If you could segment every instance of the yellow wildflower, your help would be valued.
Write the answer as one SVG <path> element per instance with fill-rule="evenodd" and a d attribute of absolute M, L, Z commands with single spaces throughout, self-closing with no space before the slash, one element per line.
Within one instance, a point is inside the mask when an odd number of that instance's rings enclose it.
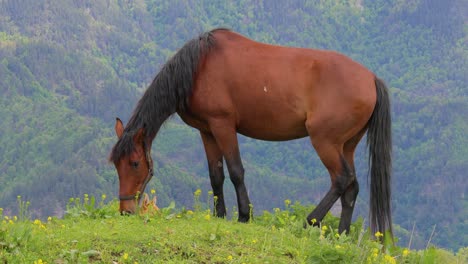
<path fill-rule="evenodd" d="M 52 217 L 49 216 L 47 219 L 49 223 L 50 222 L 52 221 Z"/>
<path fill-rule="evenodd" d="M 128 258 L 128 253 L 124 253 L 123 258 L 125 260 L 129 259 Z"/>
<path fill-rule="evenodd" d="M 394 259 L 395 258 L 389 255 L 385 255 L 384 257 L 385 263 L 394 264 L 396 264 L 396 260 Z"/>
<path fill-rule="evenodd" d="M 291 204 L 291 200 L 287 199 L 284 201 L 286 207 L 287 207 Z"/>
<path fill-rule="evenodd" d="M 192 215 L 195 213 L 191 210 L 188 210 L 187 213 L 188 215 Z"/>
<path fill-rule="evenodd" d="M 195 196 L 200 196 L 202 192 L 201 189 L 197 189 L 194 193 Z"/>
<path fill-rule="evenodd" d="M 378 230 L 375 234 L 375 237 L 378 238 L 383 237 L 383 234 L 380 232 Z"/>
<path fill-rule="evenodd" d="M 252 241 L 253 244 L 256 244 L 257 242 L 256 238 L 255 240 L 254 238 Z"/>
<path fill-rule="evenodd" d="M 9 217 L 8 216 L 4 216 L 5 221 L 6 220 L 9 220 Z"/>
<path fill-rule="evenodd" d="M 233 256 L 231 255 L 230 254 L 227 258 L 228 261 L 232 261 L 233 260 Z"/>
<path fill-rule="evenodd" d="M 376 260 L 378 258 L 379 250 L 377 248 L 373 248 L 372 251 L 372 252 L 371 256 L 373 260 Z"/>
<path fill-rule="evenodd" d="M 329 228 L 325 225 L 323 225 L 321 229 L 323 230 L 321 231 L 327 231 L 328 229 Z"/>
<path fill-rule="evenodd" d="M 206 220 L 210 220 L 211 217 L 210 214 L 208 214 L 204 216 L 205 221 Z"/>
<path fill-rule="evenodd" d="M 408 249 L 404 249 L 402 253 L 403 257 L 405 257 L 409 254 L 409 250 Z"/>
<path fill-rule="evenodd" d="M 17 221 L 18 219 L 18 217 L 16 216 L 14 216 L 14 221 Z"/>
<path fill-rule="evenodd" d="M 213 195 L 213 191 L 209 190 L 211 191 L 208 191 L 208 193 L 210 196 Z"/>
<path fill-rule="evenodd" d="M 38 225 L 42 224 L 40 223 L 42 222 L 38 219 L 35 219 L 33 223 L 33 224 Z"/>
<path fill-rule="evenodd" d="M 14 224 L 13 220 L 10 219 L 9 222 L 9 224 Z"/>
<path fill-rule="evenodd" d="M 107 194 L 102 194 L 101 196 L 101 200 L 105 200 L 107 196 L 105 195 Z"/>
<path fill-rule="evenodd" d="M 311 221 L 312 224 L 315 224 L 317 221 L 317 219 L 313 218 Z"/>

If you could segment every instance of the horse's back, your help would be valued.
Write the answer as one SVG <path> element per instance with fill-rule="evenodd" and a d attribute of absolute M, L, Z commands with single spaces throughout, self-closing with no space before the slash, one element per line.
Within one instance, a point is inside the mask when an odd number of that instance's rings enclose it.
<path fill-rule="evenodd" d="M 306 136 L 311 133 L 306 128 L 306 120 L 313 119 L 322 122 L 344 122 L 338 119 L 348 118 L 350 123 L 365 123 L 370 116 L 375 102 L 375 88 L 373 84 L 373 74 L 364 67 L 343 55 L 329 51 L 277 46 L 256 42 L 230 31 L 215 31 L 216 44 L 204 63 L 196 80 L 195 91 L 191 101 L 192 112 L 197 113 L 200 119 L 227 118 L 234 122 L 238 132 L 251 137 L 268 140 L 287 140 Z M 353 115 L 365 117 L 358 118 Z"/>

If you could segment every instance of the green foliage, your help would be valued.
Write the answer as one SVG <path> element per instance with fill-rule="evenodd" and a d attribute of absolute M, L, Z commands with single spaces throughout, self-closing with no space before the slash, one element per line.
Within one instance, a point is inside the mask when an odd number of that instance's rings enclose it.
<path fill-rule="evenodd" d="M 110 206 L 104 206 L 104 202 L 106 198 L 106 195 L 102 195 L 99 204 L 97 204 L 95 196 L 89 196 L 88 194 L 84 194 L 82 201 L 79 197 L 75 198 L 70 198 L 66 208 L 65 214 L 65 218 L 70 218 L 85 217 L 95 219 L 110 218 L 118 215 L 118 208 L 115 203 Z"/>
<path fill-rule="evenodd" d="M 0 228 L 0 250 L 4 253 L 10 255 L 16 255 L 23 254 L 27 251 L 29 244 L 32 240 L 32 228 L 30 223 L 25 223 L 25 222 L 13 224 L 10 222 L 7 224 L 3 224 Z M 8 221 L 12 221 L 14 220 L 8 219 Z M 6 220 L 3 221 L 6 223 Z"/>

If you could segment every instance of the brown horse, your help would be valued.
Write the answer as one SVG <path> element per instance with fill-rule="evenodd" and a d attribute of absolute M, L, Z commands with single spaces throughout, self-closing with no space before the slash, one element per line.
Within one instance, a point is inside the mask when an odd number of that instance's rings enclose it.
<path fill-rule="evenodd" d="M 391 123 L 389 97 L 385 84 L 370 71 L 346 56 L 330 51 L 276 46 L 256 42 L 226 29 L 216 29 L 202 34 L 188 42 L 164 65 L 138 103 L 126 128 L 118 118 L 115 127 L 118 139 L 109 159 L 115 164 L 120 179 L 120 211 L 134 213 L 136 205 L 135 195 L 143 192 L 153 173 L 153 163 L 150 152 L 153 141 L 164 121 L 177 112 L 184 122 L 200 131 L 206 154 L 213 193 L 218 198 L 215 205 L 217 216 L 224 217 L 226 212 L 223 194 L 224 173 L 223 159 L 226 163 L 230 178 L 236 190 L 240 222 L 249 221 L 250 202 L 244 180 L 244 172 L 238 144 L 237 133 L 257 139 L 273 141 L 284 141 L 308 136 L 319 157 L 329 172 L 331 180 L 331 188 L 315 209 L 307 217 L 307 223 L 318 225 L 337 199 L 341 199 L 342 208 L 339 232 L 349 231 L 354 206 L 359 189 L 354 166 L 354 154 L 356 146 L 367 130 L 367 141 L 369 149 L 370 182 L 370 221 L 372 232 L 392 232 L 390 200 L 391 160 Z"/>

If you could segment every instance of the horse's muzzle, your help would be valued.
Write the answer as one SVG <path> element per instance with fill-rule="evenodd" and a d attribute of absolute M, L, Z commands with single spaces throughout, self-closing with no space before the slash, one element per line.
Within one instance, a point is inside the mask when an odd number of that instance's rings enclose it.
<path fill-rule="evenodd" d="M 119 210 L 121 214 L 121 215 L 125 215 L 134 214 L 136 211 L 136 201 L 132 200 L 127 200 L 129 201 L 120 201 L 120 206 Z"/>

